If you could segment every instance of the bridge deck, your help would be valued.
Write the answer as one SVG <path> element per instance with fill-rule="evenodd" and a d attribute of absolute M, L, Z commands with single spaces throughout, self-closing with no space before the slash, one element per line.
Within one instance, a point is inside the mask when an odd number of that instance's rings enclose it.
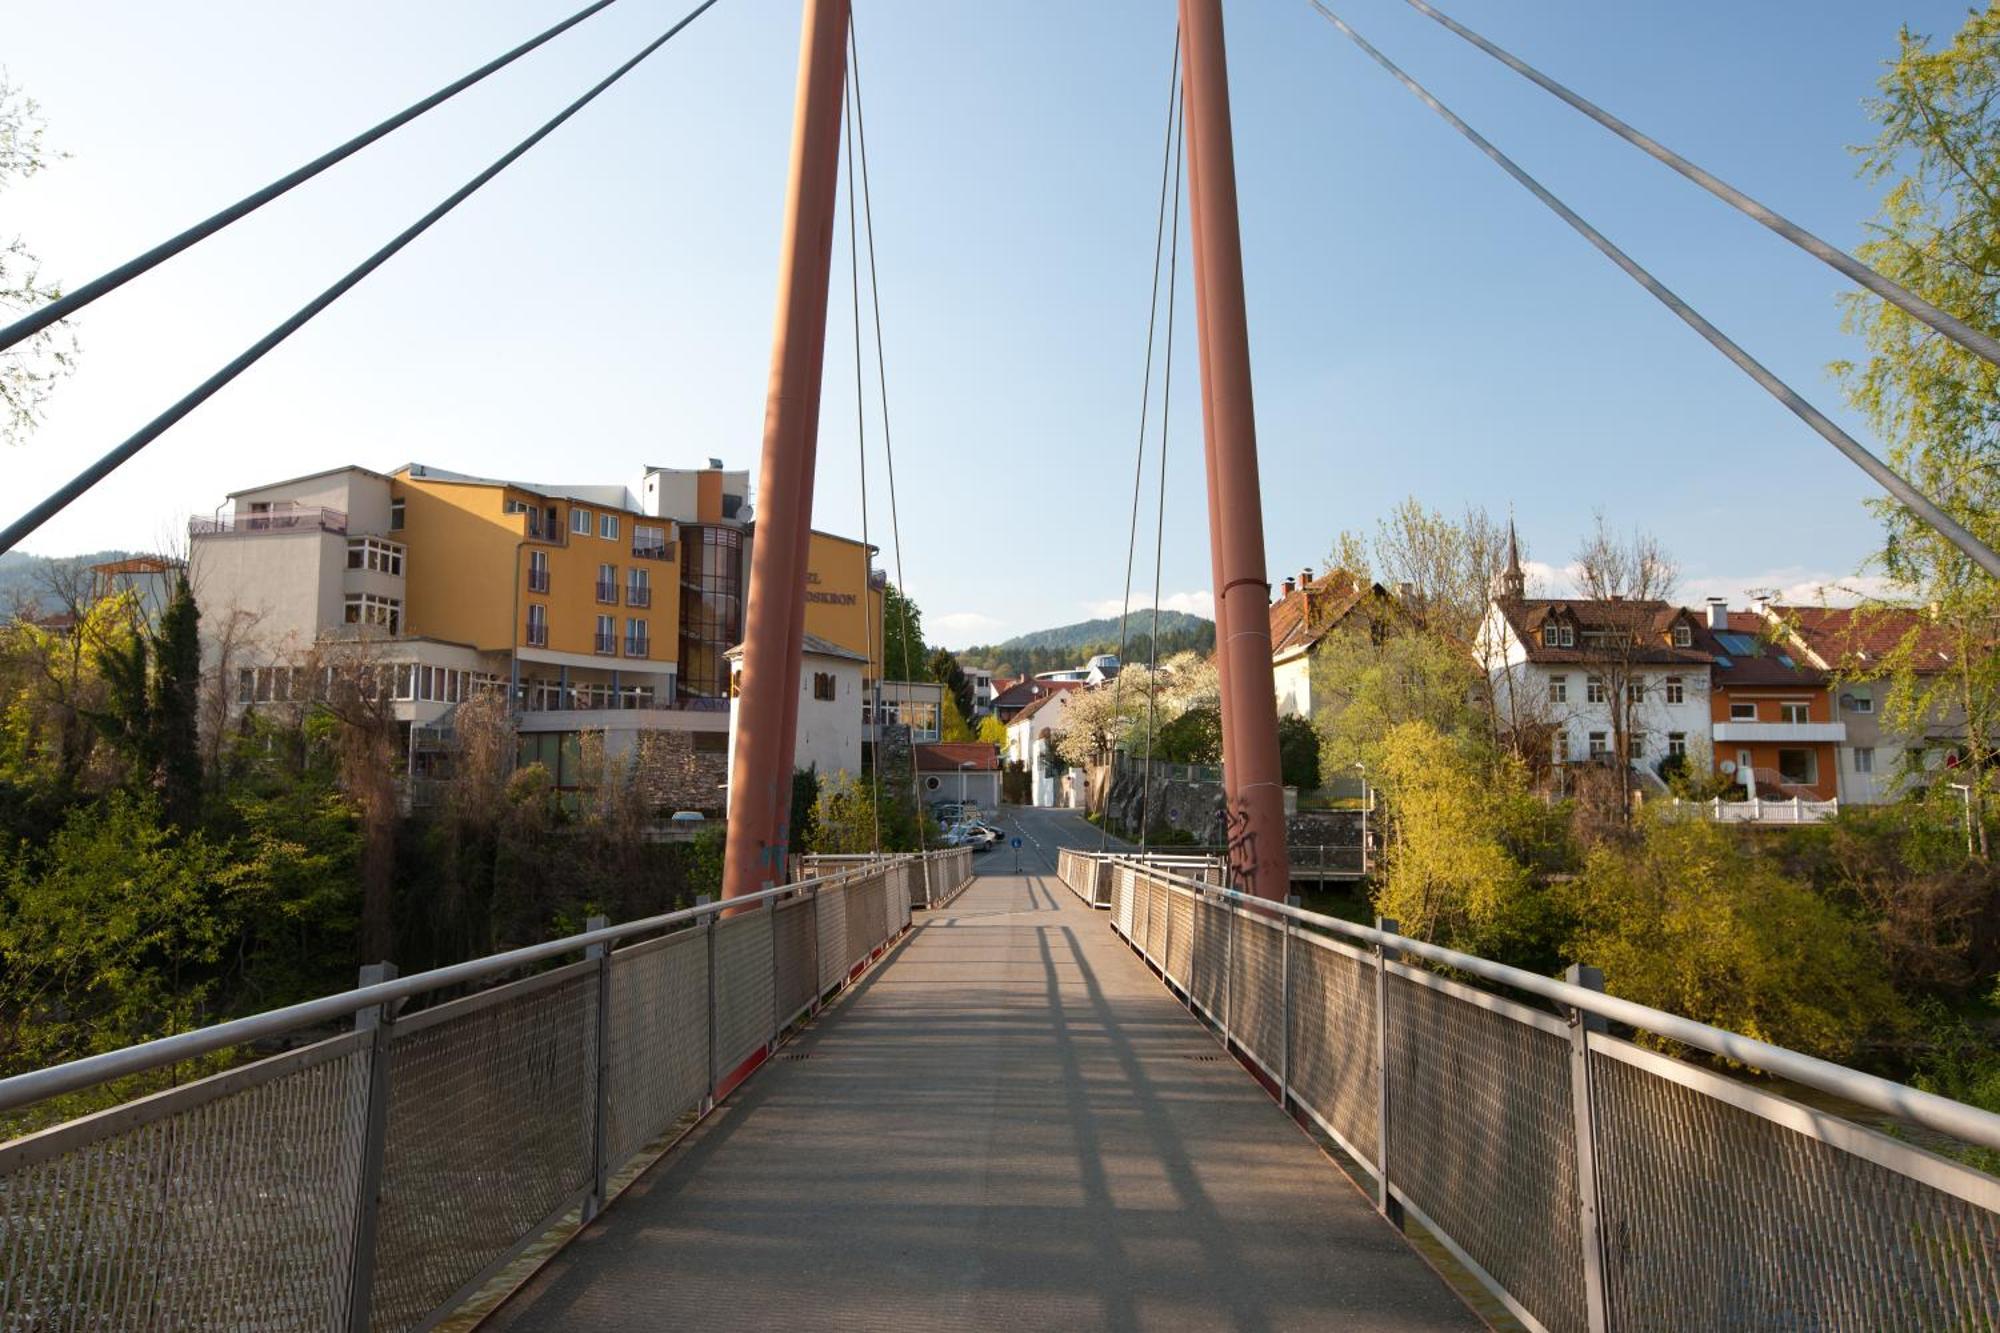
<path fill-rule="evenodd" d="M 490 1326 L 510 1330 L 812 1327 L 849 1329 L 1478 1328 L 1481 1324 L 1183 1009 L 1105 925 L 1052 876 L 983 875 L 953 906 L 925 917 L 899 950 L 659 1164 L 497 1313 Z M 981 859 L 1009 870 L 1012 855 L 1002 850 Z"/>

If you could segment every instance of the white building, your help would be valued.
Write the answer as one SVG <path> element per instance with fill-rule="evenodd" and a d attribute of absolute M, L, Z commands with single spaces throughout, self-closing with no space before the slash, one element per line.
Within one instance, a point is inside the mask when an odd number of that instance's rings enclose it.
<path fill-rule="evenodd" d="M 977 719 L 992 714 L 995 695 L 993 672 L 989 669 L 960 663 L 961 668 L 971 685 L 973 702 L 973 718 Z"/>
<path fill-rule="evenodd" d="M 862 768 L 864 656 L 808 633 L 804 637 L 800 676 L 794 760 L 795 769 L 813 768 L 823 779 L 842 772 L 857 776 Z M 738 691 L 732 687 L 729 714 L 729 753 L 734 754 L 738 717 Z M 742 651 L 740 646 L 728 652 L 733 682 L 741 677 Z"/>
<path fill-rule="evenodd" d="M 1081 687 L 1081 682 L 1046 682 L 1047 691 L 1016 713 L 1007 724 L 1007 760 L 1024 764 L 1030 778 L 1031 805 L 1052 807 L 1063 804 L 1063 772 L 1054 755 L 1052 734 L 1063 730 L 1070 693 Z"/>
<path fill-rule="evenodd" d="M 990 743 L 972 742 L 955 742 L 917 745 L 914 749 L 915 768 L 923 801 L 928 806 L 941 801 L 968 802 L 989 813 L 997 809 L 1000 801 L 1000 768 L 997 748 Z"/>

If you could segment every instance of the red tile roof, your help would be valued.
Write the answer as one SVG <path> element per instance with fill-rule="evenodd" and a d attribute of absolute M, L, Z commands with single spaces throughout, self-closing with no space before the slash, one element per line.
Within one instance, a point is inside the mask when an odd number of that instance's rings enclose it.
<path fill-rule="evenodd" d="M 1942 671 L 1950 665 L 1955 646 L 1950 635 L 1929 623 L 1920 609 L 1897 607 L 1802 607 L 1773 605 L 1770 610 L 1803 646 L 1829 670 L 1867 671 L 1876 669 L 1914 633 L 1915 666 L 1918 671 Z"/>
<path fill-rule="evenodd" d="M 1754 652 L 1745 653 L 1714 640 L 1703 623 L 1696 636 L 1696 644 L 1714 653 L 1714 681 L 1719 689 L 1759 687 L 1796 687 L 1818 689 L 1826 685 L 1826 674 L 1801 655 L 1795 656 L 1796 647 L 1782 638 L 1774 639 L 1774 627 L 1759 613 L 1728 611 L 1726 632 L 1754 640 Z"/>
<path fill-rule="evenodd" d="M 956 772 L 961 764 L 973 765 L 972 771 L 997 771 L 1000 767 L 998 748 L 991 743 L 971 742 L 940 742 L 914 745 L 915 763 L 918 771 Z"/>
<path fill-rule="evenodd" d="M 1706 666 L 1715 650 L 1712 643 L 1704 645 L 1700 618 L 1689 611 L 1660 600 L 1522 599 L 1496 601 L 1523 647 L 1530 662 L 1550 664 L 1585 664 L 1605 661 L 1605 649 L 1588 647 L 1582 640 L 1586 631 L 1622 630 L 1640 637 L 1629 661 L 1648 664 Z M 1551 621 L 1572 624 L 1577 642 L 1568 647 L 1551 647 L 1542 642 L 1542 627 Z M 1675 648 L 1668 637 L 1674 624 L 1683 618 L 1691 625 L 1691 646 Z"/>
<path fill-rule="evenodd" d="M 1008 726 L 1026 719 L 1069 691 L 1082 688 L 1085 682 L 1034 682 L 1044 688 L 1045 692 L 1021 708 L 1008 721 Z"/>
<path fill-rule="evenodd" d="M 1282 594 L 1269 610 L 1269 624 L 1273 654 L 1314 644 L 1355 609 L 1369 592 L 1382 593 L 1378 585 L 1364 585 L 1345 569 L 1336 569 Z"/>

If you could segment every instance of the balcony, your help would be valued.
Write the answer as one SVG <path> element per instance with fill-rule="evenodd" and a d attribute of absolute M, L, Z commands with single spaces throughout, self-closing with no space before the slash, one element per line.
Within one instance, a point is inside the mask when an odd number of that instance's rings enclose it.
<path fill-rule="evenodd" d="M 314 530 L 343 535 L 347 532 L 348 518 L 347 512 L 316 506 L 278 505 L 264 511 L 194 518 L 189 522 L 190 537 L 244 535 L 274 532 L 285 532 Z"/>
<path fill-rule="evenodd" d="M 1718 743 L 1844 743 L 1847 738 L 1845 724 L 1840 722 L 1772 722 L 1740 720 L 1715 722 L 1713 730 L 1714 740 Z"/>
<path fill-rule="evenodd" d="M 599 655 L 612 656 L 616 654 L 617 645 L 615 634 L 605 633 L 599 633 L 594 636 L 594 651 Z"/>
<path fill-rule="evenodd" d="M 627 587 L 626 598 L 626 604 L 631 607 L 638 608 L 647 608 L 651 605 L 650 587 L 633 585 Z"/>
<path fill-rule="evenodd" d="M 625 657 L 644 659 L 649 657 L 649 640 L 643 637 L 628 637 L 625 642 Z"/>
<path fill-rule="evenodd" d="M 528 572 L 527 583 L 529 592 L 545 594 L 549 592 L 550 578 L 549 571 L 546 567 L 538 568 L 531 566 Z"/>
<path fill-rule="evenodd" d="M 547 622 L 530 621 L 526 626 L 525 641 L 529 646 L 546 647 L 548 638 Z"/>

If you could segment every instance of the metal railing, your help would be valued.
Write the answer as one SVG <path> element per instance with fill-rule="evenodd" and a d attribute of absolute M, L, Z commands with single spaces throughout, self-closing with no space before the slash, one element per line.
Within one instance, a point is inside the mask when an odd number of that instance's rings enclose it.
<path fill-rule="evenodd" d="M 427 1327 L 458 1307 L 570 1214 L 587 1219 L 605 1204 L 611 1177 L 688 1118 L 703 1115 L 746 1068 L 770 1054 L 786 1030 L 857 974 L 910 923 L 908 856 L 761 893 L 612 927 L 597 918 L 579 935 L 400 979 L 387 964 L 367 968 L 356 990 L 0 1081 L 0 1111 L 210 1054 L 352 1021 L 352 1029 L 0 1145 L 0 1326 L 11 1328 L 208 1328 L 396 1330 Z M 402 1006 L 539 965 L 549 969 L 405 1014 Z"/>
<path fill-rule="evenodd" d="M 335 534 L 346 534 L 349 518 L 346 512 L 318 506 L 276 504 L 265 510 L 196 517 L 190 520 L 189 536 L 219 536 L 314 529 Z"/>
<path fill-rule="evenodd" d="M 1277 1094 L 1287 1111 L 1317 1124 L 1373 1179 L 1378 1207 L 1399 1224 L 1407 1210 L 1527 1327 L 1552 1331 L 1690 1329 L 1984 1329 L 2000 1326 L 2000 1179 L 1835 1115 L 1611 1034 L 1611 1023 L 1718 1055 L 1964 1142 L 2000 1149 L 2000 1116 L 1602 993 L 1595 969 L 1573 968 L 1564 982 L 1371 928 L 1213 888 L 1128 859 L 1062 858 L 1065 880 L 1081 894 L 1108 877 L 1112 926 Z M 1417 958 L 1549 1003 L 1546 1010 L 1400 960 Z"/>
<path fill-rule="evenodd" d="M 1227 867 L 1221 855 L 1189 852 L 1183 848 L 1171 853 L 1098 853 L 1064 846 L 1058 849 L 1057 877 L 1087 904 L 1100 909 L 1111 907 L 1114 863 L 1121 861 L 1154 867 L 1206 884 L 1221 886 L 1227 882 Z"/>
<path fill-rule="evenodd" d="M 904 865 L 903 885 L 910 907 L 934 908 L 945 905 L 971 884 L 973 876 L 973 853 L 969 847 L 936 850 L 921 854 L 806 854 L 800 857 L 801 873 L 806 879 L 861 869 L 883 862 Z"/>

